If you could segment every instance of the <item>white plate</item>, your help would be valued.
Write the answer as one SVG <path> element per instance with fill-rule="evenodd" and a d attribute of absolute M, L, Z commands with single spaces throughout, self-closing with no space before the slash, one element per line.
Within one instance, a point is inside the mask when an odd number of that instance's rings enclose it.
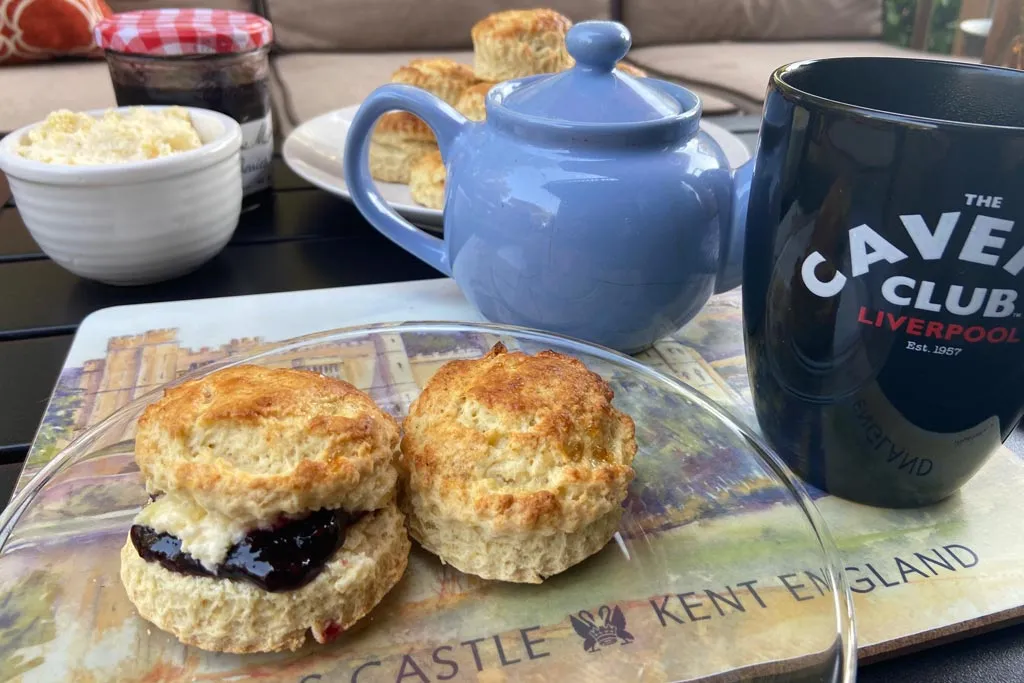
<path fill-rule="evenodd" d="M 343 177 L 342 164 L 345 141 L 350 125 L 359 105 L 353 105 L 321 115 L 302 124 L 287 137 L 282 152 L 285 162 L 299 176 L 316 186 L 350 200 L 351 196 Z M 377 182 L 382 197 L 402 216 L 421 227 L 438 230 L 443 226 L 443 211 L 426 208 L 415 203 L 407 185 Z M 720 145 L 733 169 L 750 159 L 751 154 L 739 138 L 713 123 L 702 121 L 701 128 Z"/>

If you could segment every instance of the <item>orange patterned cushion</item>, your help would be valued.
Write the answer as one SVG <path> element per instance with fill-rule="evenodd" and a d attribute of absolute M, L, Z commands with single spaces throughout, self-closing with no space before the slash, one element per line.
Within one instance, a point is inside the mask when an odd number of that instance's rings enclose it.
<path fill-rule="evenodd" d="M 0 0 L 0 64 L 7 64 L 43 60 L 59 56 L 96 56 L 100 54 L 94 43 L 92 29 L 96 22 L 113 13 L 104 0 Z"/>

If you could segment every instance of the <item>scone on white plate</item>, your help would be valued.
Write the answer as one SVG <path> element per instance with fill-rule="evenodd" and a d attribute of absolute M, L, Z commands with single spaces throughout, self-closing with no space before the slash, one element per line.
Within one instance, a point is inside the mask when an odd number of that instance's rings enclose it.
<path fill-rule="evenodd" d="M 528 10 L 509 10 L 492 14 L 475 24 L 471 32 L 474 51 L 474 70 L 478 78 L 485 81 L 497 82 L 534 75 L 559 72 L 571 65 L 572 61 L 565 47 L 565 38 L 573 23 L 567 17 L 551 9 L 532 9 Z"/>
<path fill-rule="evenodd" d="M 409 179 L 410 192 L 414 201 L 428 208 L 439 210 L 443 210 L 446 179 L 446 170 L 439 150 L 435 148 L 421 156 L 411 164 Z M 485 81 L 477 83 L 465 89 L 458 98 L 454 107 L 468 119 L 474 121 L 483 121 L 486 117 L 485 97 L 495 83 Z"/>
<path fill-rule="evenodd" d="M 121 579 L 128 596 L 141 616 L 185 643 L 208 650 L 239 653 L 296 650 L 311 637 L 322 644 L 339 635 L 371 610 L 400 579 L 406 567 L 410 545 L 395 498 L 397 473 L 394 466 L 399 436 L 398 424 L 352 385 L 307 371 L 240 365 L 169 389 L 138 421 L 136 459 L 152 500 L 137 516 L 121 553 Z"/>
<path fill-rule="evenodd" d="M 413 163 L 423 155 L 437 148 L 435 136 L 425 122 L 408 112 L 388 112 L 379 120 L 371 137 L 369 160 L 371 176 L 380 181 L 408 184 Z M 470 67 L 447 58 L 413 59 L 408 65 L 401 67 L 392 74 L 391 83 L 403 84 L 425 89 L 454 107 L 463 91 L 478 81 Z"/>
<path fill-rule="evenodd" d="M 408 516 L 411 536 L 425 548 L 459 570 L 484 578 L 536 584 L 582 561 L 605 546 L 619 526 L 636 451 L 634 422 L 612 405 L 613 393 L 605 381 L 576 359 L 550 351 L 530 355 L 508 351 L 499 343 L 483 359 L 451 361 L 438 370 L 409 410 L 401 447 L 402 505 Z"/>
<path fill-rule="evenodd" d="M 436 149 L 422 156 L 414 162 L 411 169 L 409 187 L 413 199 L 419 204 L 428 208 L 439 210 L 443 209 L 446 178 L 446 170 L 442 160 L 440 151 Z"/>
<path fill-rule="evenodd" d="M 405 184 L 409 184 L 412 165 L 422 156 L 437 149 L 436 138 L 427 124 L 413 114 L 402 111 L 385 113 L 377 123 L 372 134 L 369 151 L 369 168 L 372 177 L 379 181 Z"/>
<path fill-rule="evenodd" d="M 455 107 L 459 112 L 472 121 L 484 121 L 486 118 L 486 95 L 496 84 L 492 82 L 485 81 L 476 84 L 465 90 L 456 103 Z"/>
<path fill-rule="evenodd" d="M 464 91 L 479 81 L 471 67 L 448 58 L 438 57 L 416 59 L 395 71 L 391 78 L 391 83 L 406 84 L 426 90 L 453 106 Z"/>

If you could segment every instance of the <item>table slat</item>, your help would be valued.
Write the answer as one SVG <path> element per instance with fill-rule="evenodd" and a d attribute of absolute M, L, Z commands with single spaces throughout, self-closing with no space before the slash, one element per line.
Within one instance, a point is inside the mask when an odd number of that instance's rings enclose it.
<path fill-rule="evenodd" d="M 860 667 L 857 673 L 857 683 L 993 683 L 997 682 L 1014 683 L 1024 681 L 1024 624 L 1018 624 L 953 642 L 946 642 L 922 651 L 911 653 L 894 659 Z"/>
<path fill-rule="evenodd" d="M 46 258 L 39 246 L 27 230 L 17 210 L 13 207 L 0 208 L 0 263 L 15 260 L 25 260 Z"/>
<path fill-rule="evenodd" d="M 21 473 L 22 467 L 22 463 L 10 463 L 8 464 L 0 464 L 0 509 L 6 506 L 12 495 L 18 479 Z"/>
<path fill-rule="evenodd" d="M 246 202 L 231 244 L 247 244 L 327 237 L 343 237 L 369 234 L 372 230 L 352 204 L 337 196 L 313 189 L 270 194 L 254 197 Z"/>
<path fill-rule="evenodd" d="M 55 384 L 73 338 L 70 334 L 43 338 L 4 342 L 0 342 L 0 434 L 0 446 L 5 446 L 10 453 L 0 453 L 0 463 L 20 460 L 23 454 L 18 451 L 33 440 L 37 428 L 43 416 L 52 388 Z"/>
<path fill-rule="evenodd" d="M 312 185 L 298 176 L 291 170 L 280 156 L 276 156 L 273 163 L 272 170 L 272 181 L 274 189 L 278 192 L 285 192 L 300 189 L 309 189 L 313 187 Z"/>
<path fill-rule="evenodd" d="M 439 273 L 366 227 L 362 234 L 328 239 L 231 246 L 190 276 L 154 285 L 134 287 L 115 287 L 83 280 L 47 260 L 0 264 L 0 292 L 19 292 L 18 296 L 0 296 L 0 341 L 40 335 L 72 332 L 85 316 L 104 307 L 129 304 L 324 288 L 351 285 L 434 278 Z"/>
<path fill-rule="evenodd" d="M 26 460 L 28 452 L 30 448 L 30 443 L 24 442 L 11 444 L 0 445 L 0 464 L 18 463 L 22 463 Z M 4 494 L 0 491 L 0 499 L 2 499 Z"/>
<path fill-rule="evenodd" d="M 5 175 L 0 171 L 0 206 L 5 206 L 10 204 L 11 197 L 8 183 Z"/>
<path fill-rule="evenodd" d="M 247 199 L 231 244 L 247 244 L 327 237 L 343 237 L 355 234 L 368 234 L 370 229 L 353 205 L 341 198 L 318 190 L 298 190 L 277 194 L 267 194 Z M 28 231 L 18 211 L 12 207 L 0 209 L 0 263 L 6 262 L 47 258 Z"/>

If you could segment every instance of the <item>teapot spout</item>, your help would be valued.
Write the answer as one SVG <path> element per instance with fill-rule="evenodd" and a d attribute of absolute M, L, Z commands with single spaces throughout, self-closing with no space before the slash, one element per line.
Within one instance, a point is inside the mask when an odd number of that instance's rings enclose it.
<path fill-rule="evenodd" d="M 723 218 L 722 240 L 720 245 L 719 268 L 715 284 L 715 293 L 722 293 L 738 286 L 742 283 L 743 257 L 747 215 L 754 164 L 752 159 L 730 172 L 731 190 L 727 196 L 728 204 L 720 214 Z"/>

